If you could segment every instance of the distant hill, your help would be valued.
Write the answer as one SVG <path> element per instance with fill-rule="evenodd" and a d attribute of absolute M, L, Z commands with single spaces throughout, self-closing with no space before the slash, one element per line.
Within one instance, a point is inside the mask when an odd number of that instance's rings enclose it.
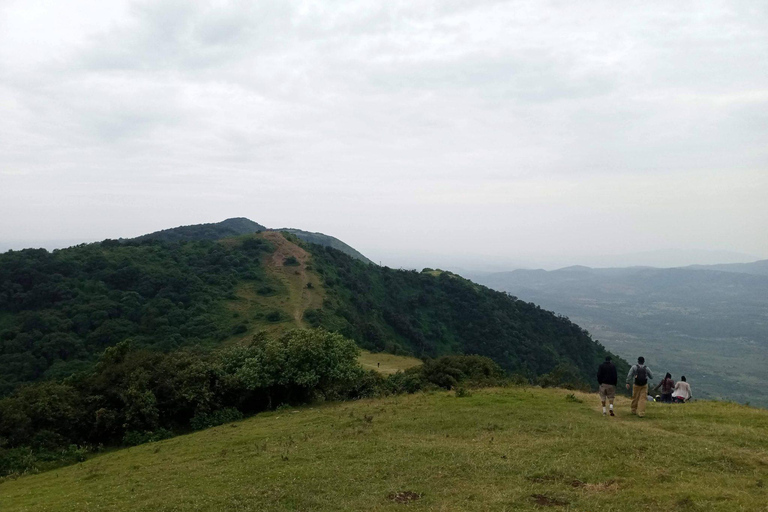
<path fill-rule="evenodd" d="M 631 361 L 638 355 L 645 355 L 652 369 L 672 372 L 677 378 L 684 373 L 705 396 L 719 397 L 768 405 L 768 377 L 762 367 L 768 352 L 768 275 L 760 275 L 767 262 L 761 261 L 749 264 L 734 264 L 660 269 L 647 267 L 593 269 L 586 267 L 569 267 L 553 271 L 523 270 L 473 276 L 478 282 L 538 304 L 567 316 L 588 329 L 608 347 Z"/>
<path fill-rule="evenodd" d="M 725 272 L 743 273 L 757 275 L 768 276 L 768 260 L 754 261 L 756 262 L 746 263 L 718 264 L 716 265 L 694 265 L 683 268 L 705 270 L 713 270 Z"/>
<path fill-rule="evenodd" d="M 221 222 L 182 226 L 163 230 L 144 235 L 131 239 L 132 241 L 157 240 L 168 242 L 172 242 L 196 240 L 213 240 L 265 231 L 267 228 L 262 225 L 245 218 L 230 218 Z"/>
<path fill-rule="evenodd" d="M 163 230 L 133 238 L 132 241 L 156 240 L 171 242 L 198 240 L 214 240 L 255 233 L 268 230 L 273 231 L 288 232 L 300 239 L 310 243 L 331 247 L 351 256 L 363 262 L 372 264 L 373 262 L 349 245 L 334 237 L 320 233 L 291 228 L 270 229 L 247 218 L 230 218 L 221 222 L 183 226 Z"/>
<path fill-rule="evenodd" d="M 274 231 L 287 232 L 293 234 L 298 238 L 306 242 L 333 248 L 365 263 L 374 264 L 373 262 L 358 251 L 340 240 L 334 237 L 320 233 L 304 231 L 299 229 L 289 228 L 281 228 Z"/>

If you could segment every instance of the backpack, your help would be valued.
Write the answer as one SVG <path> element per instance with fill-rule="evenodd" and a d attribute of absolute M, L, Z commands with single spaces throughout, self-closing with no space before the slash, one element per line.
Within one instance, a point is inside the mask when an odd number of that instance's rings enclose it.
<path fill-rule="evenodd" d="M 638 364 L 635 379 L 635 384 L 639 386 L 643 386 L 647 384 L 647 372 L 645 366 L 639 366 Z"/>

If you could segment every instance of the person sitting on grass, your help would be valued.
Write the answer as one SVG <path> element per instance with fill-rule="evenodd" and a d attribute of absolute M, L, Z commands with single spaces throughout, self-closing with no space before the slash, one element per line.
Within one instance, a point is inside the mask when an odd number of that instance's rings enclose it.
<path fill-rule="evenodd" d="M 604 362 L 598 367 L 597 378 L 599 386 L 598 392 L 602 405 L 602 412 L 605 417 L 606 413 L 606 398 L 610 403 L 610 416 L 614 416 L 614 408 L 613 410 L 617 381 L 617 371 L 615 366 L 612 362 L 610 356 L 606 356 Z"/>
<path fill-rule="evenodd" d="M 691 387 L 687 382 L 685 376 L 682 376 L 680 381 L 676 383 L 674 390 L 672 394 L 672 398 L 673 402 L 678 403 L 684 403 L 692 398 Z"/>
<path fill-rule="evenodd" d="M 675 383 L 672 378 L 670 373 L 666 373 L 665 378 L 654 388 L 654 392 L 655 391 L 661 388 L 660 402 L 672 403 L 672 394 L 675 387 Z"/>

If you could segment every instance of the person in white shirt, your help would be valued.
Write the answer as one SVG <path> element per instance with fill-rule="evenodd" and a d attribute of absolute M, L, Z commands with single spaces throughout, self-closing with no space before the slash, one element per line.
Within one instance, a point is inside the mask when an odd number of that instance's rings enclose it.
<path fill-rule="evenodd" d="M 687 382 L 685 376 L 682 376 L 680 381 L 675 384 L 674 390 L 672 394 L 672 398 L 673 402 L 678 403 L 683 403 L 688 400 L 692 398 L 691 387 Z"/>

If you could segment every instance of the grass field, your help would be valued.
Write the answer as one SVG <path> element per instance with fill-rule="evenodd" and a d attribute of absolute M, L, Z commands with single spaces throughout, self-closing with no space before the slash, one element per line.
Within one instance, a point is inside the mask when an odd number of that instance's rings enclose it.
<path fill-rule="evenodd" d="M 407 369 L 421 365 L 422 361 L 413 357 L 401 356 L 385 353 L 373 353 L 366 350 L 362 350 L 357 362 L 366 369 L 373 369 L 385 375 L 393 374 L 399 371 L 403 371 Z"/>
<path fill-rule="evenodd" d="M 562 390 L 513 388 L 474 391 L 471 396 L 458 398 L 448 391 L 275 411 L 251 419 L 164 441 L 105 454 L 78 465 L 0 483 L 0 511 L 226 511 L 399 510 L 405 505 L 411 511 L 559 510 L 580 511 L 765 511 L 768 493 L 768 411 L 725 403 L 699 402 L 682 405 L 650 404 L 644 419 L 629 416 L 627 399 L 619 398 L 616 418 L 602 417 L 596 397 Z"/>

